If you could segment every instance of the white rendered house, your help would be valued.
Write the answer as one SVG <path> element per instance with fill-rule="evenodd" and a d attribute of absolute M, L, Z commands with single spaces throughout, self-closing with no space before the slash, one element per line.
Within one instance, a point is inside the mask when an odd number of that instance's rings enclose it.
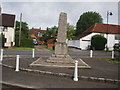
<path fill-rule="evenodd" d="M 14 42 L 15 36 L 15 15 L 7 14 L 1 14 L 0 17 L 0 22 L 1 20 L 0 27 L 0 35 L 3 34 L 5 38 L 4 48 L 5 47 L 11 47 L 15 45 L 15 40 Z M 3 43 L 3 42 L 2 41 L 2 43 Z"/>
<path fill-rule="evenodd" d="M 120 26 L 116 25 L 108 24 L 97 23 L 95 24 L 89 28 L 84 32 L 82 33 L 84 34 L 75 37 L 70 40 L 68 40 L 68 46 L 73 47 L 79 48 L 83 50 L 87 50 L 88 48 L 91 44 L 91 40 L 92 36 L 96 35 L 97 34 L 103 35 L 106 39 L 107 37 L 107 45 L 109 49 L 109 50 L 113 50 L 113 47 L 115 43 L 119 43 L 120 41 Z"/>

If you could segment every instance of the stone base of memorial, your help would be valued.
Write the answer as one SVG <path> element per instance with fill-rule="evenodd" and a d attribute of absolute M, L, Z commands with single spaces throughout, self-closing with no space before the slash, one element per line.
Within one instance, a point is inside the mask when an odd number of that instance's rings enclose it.
<path fill-rule="evenodd" d="M 44 57 L 41 57 L 31 64 L 29 65 L 32 67 L 41 67 L 39 66 L 48 67 L 55 67 L 68 68 L 74 68 L 75 66 L 74 67 L 75 59 L 72 59 L 71 56 L 70 58 L 68 54 L 67 58 L 59 57 L 60 56 L 55 57 L 53 54 L 52 56 L 48 58 Z M 92 68 L 81 59 L 79 58 L 75 60 L 79 61 L 78 62 L 78 68 Z"/>

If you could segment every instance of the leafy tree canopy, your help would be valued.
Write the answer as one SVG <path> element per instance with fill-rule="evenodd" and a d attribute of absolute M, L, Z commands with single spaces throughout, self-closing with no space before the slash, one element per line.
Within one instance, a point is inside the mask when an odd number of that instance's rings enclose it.
<path fill-rule="evenodd" d="M 22 32 L 24 30 L 29 30 L 28 25 L 26 22 L 21 22 L 21 23 L 22 28 L 21 26 L 22 30 L 21 28 Z M 16 30 L 19 30 L 20 28 L 20 22 L 18 21 L 16 21 Z"/>
<path fill-rule="evenodd" d="M 57 38 L 58 28 L 59 27 L 55 26 L 50 28 L 47 27 L 47 29 L 45 33 L 43 35 L 43 39 L 44 41 L 48 41 L 49 39 L 54 38 L 56 39 Z M 68 39 L 74 37 L 75 35 L 75 27 L 71 25 L 68 23 L 67 26 L 67 37 Z"/>
<path fill-rule="evenodd" d="M 67 27 L 67 38 L 69 39 L 75 36 L 75 32 L 76 30 L 74 26 L 69 24 L 68 22 Z"/>
<path fill-rule="evenodd" d="M 102 23 L 103 22 L 103 18 L 102 17 L 99 13 L 95 12 L 91 12 L 93 11 L 89 12 L 86 12 L 81 15 L 76 25 L 76 36 L 81 34 L 87 29 L 91 26 L 96 23 Z"/>
<path fill-rule="evenodd" d="M 47 27 L 46 32 L 42 35 L 42 39 L 46 42 L 50 39 L 52 38 L 56 38 L 57 36 L 58 27 L 55 26 L 50 28 Z"/>
<path fill-rule="evenodd" d="M 21 22 L 21 33 L 24 33 L 25 37 L 29 37 L 28 31 L 29 32 L 28 24 L 25 22 Z M 20 22 L 18 21 L 16 21 L 16 31 L 19 31 L 20 29 Z"/>

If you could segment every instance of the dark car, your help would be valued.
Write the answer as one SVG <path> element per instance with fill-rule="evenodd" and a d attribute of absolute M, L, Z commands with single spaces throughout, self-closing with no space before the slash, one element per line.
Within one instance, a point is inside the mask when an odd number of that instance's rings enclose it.
<path fill-rule="evenodd" d="M 33 41 L 34 45 L 38 45 L 38 41 L 35 39 L 33 39 Z"/>

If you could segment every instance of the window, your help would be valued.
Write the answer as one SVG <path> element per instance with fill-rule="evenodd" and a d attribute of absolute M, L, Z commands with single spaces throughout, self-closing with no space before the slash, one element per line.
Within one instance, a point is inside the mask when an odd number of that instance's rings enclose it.
<path fill-rule="evenodd" d="M 43 35 L 39 32 L 38 31 L 38 36 L 42 36 Z"/>

